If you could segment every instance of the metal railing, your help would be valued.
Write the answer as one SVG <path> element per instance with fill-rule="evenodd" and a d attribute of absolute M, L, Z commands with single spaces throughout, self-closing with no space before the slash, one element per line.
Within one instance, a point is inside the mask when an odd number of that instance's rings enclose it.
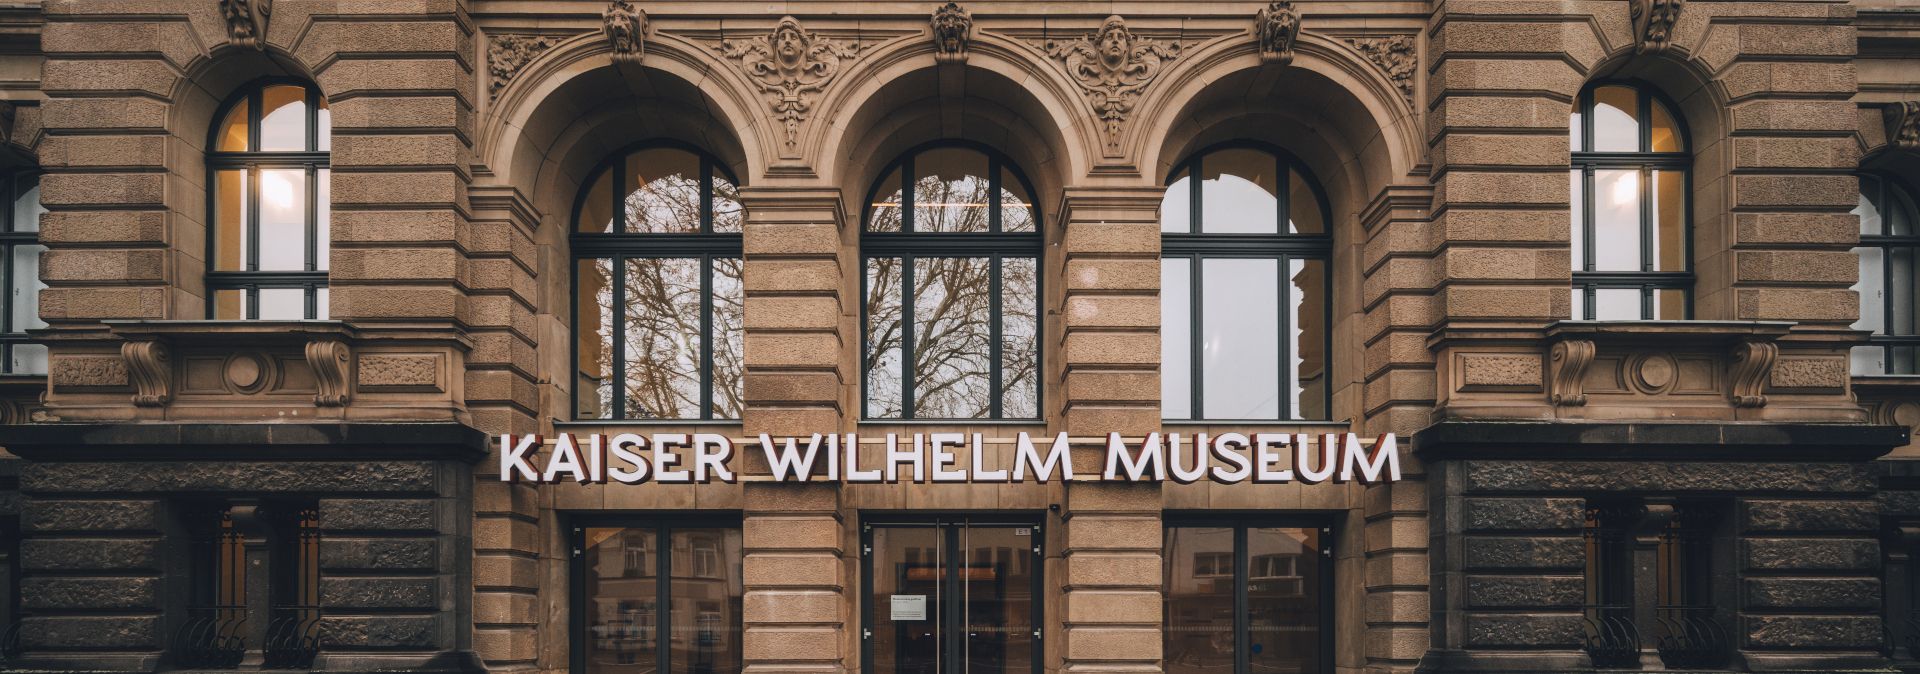
<path fill-rule="evenodd" d="M 1589 605 L 1584 609 L 1584 620 L 1587 631 L 1585 649 L 1595 668 L 1639 668 L 1640 648 L 1640 635 L 1634 622 L 1632 606 L 1622 605 Z"/>
<path fill-rule="evenodd" d="M 273 609 L 269 620 L 264 650 L 262 668 L 267 669 L 310 669 L 319 650 L 318 633 L 320 611 L 318 606 L 281 606 Z"/>
<path fill-rule="evenodd" d="M 248 625 L 248 611 L 244 605 L 220 605 L 188 608 L 186 620 L 175 633 L 171 653 L 176 667 L 194 669 L 236 669 L 245 656 Z"/>
<path fill-rule="evenodd" d="M 1669 606 L 1656 607 L 1654 617 L 1662 632 L 1655 645 L 1666 667 L 1677 669 L 1695 669 L 1723 667 L 1726 663 L 1731 636 L 1719 619 L 1718 609 L 1711 606 Z"/>

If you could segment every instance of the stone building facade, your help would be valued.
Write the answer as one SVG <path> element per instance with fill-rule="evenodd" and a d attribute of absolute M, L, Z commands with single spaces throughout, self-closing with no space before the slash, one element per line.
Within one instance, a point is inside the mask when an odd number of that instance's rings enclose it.
<path fill-rule="evenodd" d="M 0 653 L 10 667 L 52 671 L 210 670 L 781 673 L 993 671 L 1229 674 L 1649 670 L 1783 671 L 1920 669 L 1920 514 L 1919 383 L 1920 7 L 1903 0 L 1296 0 L 1292 2 L 660 2 L 632 0 L 31 0 L 0 6 L 0 158 L 11 207 L 0 226 L 0 483 Z M 1046 481 L 975 484 L 777 483 L 751 439 L 822 433 L 977 433 L 1003 459 L 1019 434 L 1069 436 L 1087 466 L 1107 433 L 1396 433 L 1405 479 L 1384 484 Z M 534 484 L 500 478 L 501 434 L 721 434 L 739 441 L 733 484 Z"/>

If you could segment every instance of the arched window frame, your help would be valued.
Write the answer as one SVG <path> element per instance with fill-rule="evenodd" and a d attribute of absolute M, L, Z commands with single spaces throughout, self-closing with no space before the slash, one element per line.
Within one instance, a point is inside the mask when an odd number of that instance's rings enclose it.
<path fill-rule="evenodd" d="M 38 203 L 39 172 L 31 169 L 21 169 L 0 176 L 0 194 L 8 197 L 4 209 L 0 209 L 0 374 L 46 374 L 46 355 L 45 346 L 34 344 L 25 331 L 45 326 L 38 316 L 39 258 L 45 247 L 39 243 L 39 213 L 43 212 Z M 21 212 L 21 201 L 31 195 L 33 201 L 28 212 Z"/>
<path fill-rule="evenodd" d="M 714 232 L 714 177 L 716 173 L 737 187 L 742 184 L 728 166 L 700 146 L 675 140 L 661 139 L 631 144 L 612 153 L 588 173 L 575 200 L 570 222 L 570 288 L 580 288 L 580 260 L 611 259 L 614 269 L 624 269 L 629 259 L 699 259 L 701 269 L 701 322 L 700 385 L 700 414 L 679 421 L 728 420 L 714 412 L 714 303 L 713 272 L 715 259 L 743 259 L 743 238 L 740 232 Z M 672 149 L 694 154 L 700 162 L 699 232 L 625 232 L 626 159 L 633 154 L 652 149 Z M 595 182 L 608 173 L 613 177 L 609 191 L 613 233 L 581 232 L 580 222 Z M 625 347 L 612 348 L 613 398 L 609 420 L 670 420 L 631 416 L 627 405 Z M 571 416 L 581 420 L 603 420 L 582 415 L 579 378 L 580 312 L 578 291 L 570 296 L 570 324 L 576 338 L 571 340 L 570 357 L 574 374 Z M 613 313 L 613 335 L 625 336 L 627 328 L 625 311 Z M 615 307 L 625 306 L 626 283 L 613 283 Z"/>
<path fill-rule="evenodd" d="M 208 318 L 257 320 L 261 313 L 261 290 L 297 289 L 303 292 L 302 319 L 324 319 L 328 317 L 328 253 L 330 249 L 330 120 L 323 123 L 326 101 L 316 86 L 308 80 L 274 77 L 259 79 L 243 87 L 218 109 L 206 143 L 207 193 L 206 289 Z M 300 169 L 305 174 L 304 270 L 260 270 L 260 197 L 262 169 Z M 298 151 L 261 151 L 261 128 L 263 93 L 273 86 L 296 86 L 304 89 L 306 149 Z M 241 218 L 246 248 L 241 254 L 242 270 L 218 270 L 218 244 L 223 223 L 219 221 L 219 173 L 232 170 L 245 170 L 245 212 Z M 243 151 L 221 151 L 218 144 L 230 113 L 239 105 L 247 105 L 247 149 Z M 219 292 L 237 291 L 243 293 L 241 316 L 220 316 Z"/>
<path fill-rule="evenodd" d="M 1853 249 L 1857 256 L 1880 255 L 1880 297 L 1868 297 L 1862 274 L 1861 298 L 1862 306 L 1861 319 L 1854 328 L 1872 330 L 1866 345 L 1854 348 L 1854 375 L 1920 375 L 1920 212 L 1915 189 L 1897 176 L 1884 173 L 1864 173 L 1860 176 L 1863 200 L 1871 198 L 1880 219 L 1877 233 L 1868 233 L 1863 222 L 1859 246 Z M 1903 250 L 1910 260 L 1906 287 L 1893 272 L 1893 257 Z M 1910 306 L 1907 325 L 1894 325 L 1896 299 L 1904 297 Z M 1880 308 L 1878 327 L 1869 323 L 1866 309 L 1877 298 Z M 1895 218 L 1904 218 L 1909 234 L 1894 234 Z M 1881 349 L 1877 365 L 1870 363 L 1875 348 Z M 1870 181 L 1876 193 L 1870 196 L 1866 193 Z M 1904 358 L 1895 350 L 1905 350 Z"/>
<path fill-rule="evenodd" d="M 1694 278 L 1692 253 L 1693 205 L 1692 140 L 1680 108 L 1660 90 L 1643 82 L 1628 80 L 1604 80 L 1591 83 L 1582 90 L 1576 104 L 1577 147 L 1571 147 L 1571 170 L 1579 175 L 1579 193 L 1573 196 L 1581 208 L 1573 214 L 1575 245 L 1581 259 L 1573 260 L 1573 318 L 1586 319 L 1596 315 L 1598 289 L 1631 289 L 1640 291 L 1642 321 L 1657 316 L 1656 293 L 1663 290 L 1679 291 L 1684 298 L 1684 317 L 1692 319 Z M 1596 170 L 1634 169 L 1639 171 L 1637 190 L 1640 207 L 1641 271 L 1595 271 L 1598 230 L 1596 219 Z M 1679 171 L 1682 175 L 1682 234 L 1684 271 L 1657 271 L 1653 242 L 1657 236 L 1653 176 L 1654 171 Z M 1595 91 L 1607 86 L 1629 87 L 1636 92 L 1637 150 L 1630 152 L 1595 151 Z M 1655 103 L 1662 106 L 1677 130 L 1681 150 L 1672 152 L 1652 151 L 1652 114 Z"/>
<path fill-rule="evenodd" d="M 883 166 L 862 203 L 860 291 L 861 305 L 861 417 L 883 421 L 939 419 L 918 415 L 913 358 L 905 357 L 916 349 L 913 290 L 916 258 L 990 258 L 989 377 L 989 408 L 984 419 L 1007 420 L 1005 403 L 1003 317 L 1003 260 L 1029 258 L 1034 263 L 1034 415 L 1028 420 L 1044 417 L 1045 387 L 1042 383 L 1045 287 L 1044 278 L 1044 224 L 1033 185 L 1018 165 L 992 146 L 966 140 L 938 140 L 915 146 Z M 1001 195 L 1003 175 L 1010 175 L 1034 202 L 1031 206 L 1032 232 L 1003 232 L 1003 200 L 994 197 L 989 206 L 989 232 L 924 232 L 914 230 L 914 157 L 946 147 L 977 151 L 987 156 L 988 195 Z M 901 396 L 899 417 L 871 417 L 870 375 L 865 365 L 872 350 L 870 334 L 868 262 L 879 257 L 901 259 Z M 888 177 L 900 176 L 902 221 L 900 232 L 871 232 L 873 206 L 883 194 Z"/>
<path fill-rule="evenodd" d="M 1219 143 L 1194 152 L 1170 170 L 1164 184 L 1171 190 L 1184 176 L 1205 175 L 1204 158 L 1223 150 L 1242 149 L 1269 154 L 1275 158 L 1277 226 L 1275 233 L 1205 233 L 1202 190 L 1204 180 L 1187 180 L 1189 210 L 1187 232 L 1161 232 L 1162 259 L 1189 259 L 1190 361 L 1190 415 L 1169 419 L 1197 421 L 1265 421 L 1324 420 L 1298 417 L 1288 394 L 1279 396 L 1276 419 L 1216 419 L 1206 416 L 1204 365 L 1204 307 L 1203 260 L 1213 259 L 1275 259 L 1282 289 L 1287 286 L 1286 276 L 1292 260 L 1322 261 L 1325 271 L 1320 330 L 1326 361 L 1322 366 L 1329 380 L 1319 402 L 1327 417 L 1331 417 L 1333 351 L 1331 347 L 1333 222 L 1327 197 L 1319 180 L 1307 165 L 1288 151 L 1270 144 L 1245 140 Z M 1325 232 L 1316 234 L 1287 232 L 1292 218 L 1292 176 L 1296 172 L 1304 179 L 1313 197 Z M 1283 388 L 1291 377 L 1287 366 L 1293 357 L 1288 339 L 1278 339 L 1280 369 L 1275 374 Z M 1295 321 L 1283 297 L 1279 312 L 1279 335 L 1288 335 Z"/>

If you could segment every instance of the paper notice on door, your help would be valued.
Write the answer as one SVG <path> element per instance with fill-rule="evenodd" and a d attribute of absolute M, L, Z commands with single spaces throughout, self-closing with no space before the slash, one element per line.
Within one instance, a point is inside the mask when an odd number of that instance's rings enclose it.
<path fill-rule="evenodd" d="M 891 621 L 919 621 L 926 620 L 927 597 L 923 595 L 891 595 Z"/>

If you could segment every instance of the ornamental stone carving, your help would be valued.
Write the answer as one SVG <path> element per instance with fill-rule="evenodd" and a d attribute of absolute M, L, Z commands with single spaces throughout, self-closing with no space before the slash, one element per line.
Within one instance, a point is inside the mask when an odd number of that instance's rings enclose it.
<path fill-rule="evenodd" d="M 347 343 L 339 339 L 314 339 L 305 345 L 304 353 L 306 361 L 313 372 L 317 389 L 314 403 L 320 407 L 338 407 L 346 405 L 350 397 L 350 383 L 353 379 L 351 371 L 352 357 Z"/>
<path fill-rule="evenodd" d="M 935 61 L 942 64 L 955 64 L 964 63 L 967 59 L 973 24 L 970 14 L 955 2 L 949 2 L 932 12 L 930 26 L 935 47 Z"/>
<path fill-rule="evenodd" d="M 227 24 L 230 43 L 240 47 L 258 49 L 264 49 L 264 38 L 272 8 L 272 0 L 219 0 L 220 11 Z"/>
<path fill-rule="evenodd" d="M 839 71 L 843 61 L 857 57 L 862 46 L 855 42 L 846 43 L 804 31 L 796 18 L 786 15 L 768 35 L 736 40 L 724 40 L 718 49 L 723 57 L 736 60 L 742 70 L 762 91 L 774 115 L 783 124 L 786 146 L 790 152 L 797 146 L 799 127 L 810 115 L 813 94 L 823 89 Z"/>
<path fill-rule="evenodd" d="M 1779 353 L 1778 345 L 1771 342 L 1746 341 L 1735 347 L 1732 360 L 1732 373 L 1733 387 L 1730 393 L 1731 400 L 1735 407 L 1748 408 L 1764 407 L 1768 402 L 1764 393 Z"/>
<path fill-rule="evenodd" d="M 1116 154 L 1120 147 L 1121 131 L 1140 94 L 1161 71 L 1165 63 L 1178 57 L 1182 46 L 1176 42 L 1161 43 L 1149 38 L 1136 37 L 1127 27 L 1123 18 L 1117 15 L 1108 17 L 1096 32 L 1069 42 L 1048 42 L 1046 49 L 1048 55 L 1062 62 L 1071 76 L 1083 87 L 1085 97 L 1103 123 L 1108 155 Z"/>
<path fill-rule="evenodd" d="M 1278 0 L 1257 12 L 1253 29 L 1260 59 L 1264 64 L 1284 66 L 1290 64 L 1294 56 L 1294 45 L 1301 29 L 1301 17 L 1293 3 L 1285 0 Z"/>
<path fill-rule="evenodd" d="M 1909 151 L 1920 151 L 1920 101 L 1903 101 L 1884 107 L 1886 112 L 1888 144 L 1897 149 Z"/>
<path fill-rule="evenodd" d="M 135 390 L 132 401 L 137 407 L 164 407 L 171 399 L 172 365 L 168 347 L 158 340 L 136 340 L 124 342 L 121 346 L 122 356 L 126 362 Z"/>
<path fill-rule="evenodd" d="M 1665 51 L 1670 44 L 1672 30 L 1679 17 L 1685 0 L 1629 0 L 1630 12 L 1636 43 L 1636 54 L 1655 54 Z"/>
<path fill-rule="evenodd" d="M 1557 342 L 1551 347 L 1550 358 L 1549 401 L 1556 406 L 1584 406 L 1587 402 L 1584 385 L 1587 369 L 1593 362 L 1597 349 L 1594 341 L 1574 339 Z"/>
<path fill-rule="evenodd" d="M 490 75 L 489 90 L 489 100 L 495 99 L 524 66 L 564 39 L 559 36 L 507 34 L 492 36 L 489 43 L 488 62 Z"/>
<path fill-rule="evenodd" d="M 86 355 L 58 357 L 53 360 L 50 377 L 51 383 L 55 389 L 66 390 L 96 388 L 115 388 L 128 386 L 129 382 L 127 362 L 124 358 Z"/>
<path fill-rule="evenodd" d="M 635 7 L 630 0 L 612 0 L 603 14 L 603 32 L 610 44 L 613 62 L 617 64 L 637 64 L 641 62 L 650 27 L 646 12 Z"/>
<path fill-rule="evenodd" d="M 1400 90 L 1409 105 L 1413 105 L 1414 75 L 1417 68 L 1417 57 L 1415 53 L 1415 39 L 1409 35 L 1393 35 L 1388 36 L 1346 38 L 1348 43 L 1386 73 L 1388 77 Z"/>

